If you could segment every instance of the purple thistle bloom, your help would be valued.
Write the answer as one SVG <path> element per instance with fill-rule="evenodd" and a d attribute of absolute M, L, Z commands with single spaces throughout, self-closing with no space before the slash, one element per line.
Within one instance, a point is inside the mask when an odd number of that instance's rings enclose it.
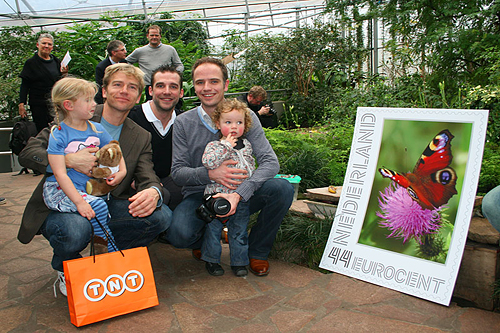
<path fill-rule="evenodd" d="M 419 203 L 412 199 L 405 188 L 393 183 L 382 192 L 380 192 L 379 205 L 381 212 L 376 212 L 377 216 L 384 220 L 378 223 L 392 232 L 387 238 L 391 237 L 402 238 L 404 243 L 413 237 L 419 244 L 422 244 L 421 236 L 436 233 L 441 226 L 441 217 L 439 213 L 444 206 L 431 210 L 422 208 Z"/>

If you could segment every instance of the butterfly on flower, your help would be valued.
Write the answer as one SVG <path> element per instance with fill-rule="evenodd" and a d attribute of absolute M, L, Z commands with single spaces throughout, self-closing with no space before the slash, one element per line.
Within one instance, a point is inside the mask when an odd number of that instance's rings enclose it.
<path fill-rule="evenodd" d="M 425 149 L 420 158 L 417 162 L 412 172 L 402 173 L 388 169 L 384 167 L 379 169 L 380 174 L 385 178 L 389 178 L 401 186 L 407 189 L 408 193 L 412 199 L 419 203 L 422 208 L 432 210 L 441 206 L 447 203 L 453 195 L 457 194 L 456 185 L 457 176 L 455 170 L 450 165 L 452 161 L 451 140 L 455 137 L 446 129 L 436 135 Z"/>

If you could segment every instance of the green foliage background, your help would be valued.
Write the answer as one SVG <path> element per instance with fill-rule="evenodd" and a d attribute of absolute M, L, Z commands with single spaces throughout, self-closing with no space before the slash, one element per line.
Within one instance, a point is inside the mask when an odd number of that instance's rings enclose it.
<path fill-rule="evenodd" d="M 51 32 L 55 40 L 53 54 L 61 59 L 68 50 L 70 52 L 72 59 L 69 65 L 69 74 L 89 80 L 94 82 L 95 66 L 106 57 L 106 47 L 109 41 L 116 39 L 123 41 L 126 45 L 128 53 L 132 52 L 135 48 L 147 44 L 146 29 L 151 23 L 145 23 L 143 14 L 131 18 L 144 23 L 129 22 L 125 25 L 105 20 L 111 16 L 104 17 L 102 22 L 93 21 L 86 23 L 78 23 L 68 26 L 68 30 Z M 19 75 L 26 60 L 36 52 L 36 42 L 39 34 L 29 27 L 2 27 L 0 35 L 0 91 L 3 97 L 0 103 L 0 113 L 4 119 L 11 119 L 18 114 L 18 105 L 20 81 Z M 199 22 L 186 22 L 158 23 L 163 29 L 162 42 L 175 47 L 186 69 L 182 75 L 186 82 L 190 81 L 192 64 L 210 51 L 206 31 Z M 171 18 L 170 13 L 164 13 L 159 18 Z M 121 18 L 120 13 L 115 13 L 113 18 Z M 186 93 L 188 97 L 191 92 L 188 84 Z"/>
<path fill-rule="evenodd" d="M 189 70 L 196 59 L 209 54 L 221 57 L 246 50 L 240 58 L 231 65 L 231 92 L 245 91 L 257 83 L 267 89 L 283 89 L 286 91 L 273 94 L 273 100 L 286 100 L 284 113 L 280 120 L 280 130 L 268 131 L 268 135 L 278 155 L 283 173 L 302 175 L 301 189 L 342 183 L 350 147 L 357 106 L 489 109 L 490 115 L 486 146 L 478 192 L 484 193 L 500 182 L 500 169 L 498 161 L 500 137 L 500 39 L 500 5 L 494 0 L 429 1 L 424 0 L 352 1 L 327 1 L 329 16 L 320 17 L 317 22 L 278 34 L 264 33 L 248 37 L 239 30 L 228 31 L 224 45 L 216 53 L 210 46 L 205 26 L 196 22 L 155 22 L 162 27 L 163 40 L 176 48 L 185 65 L 184 80 L 185 96 L 194 96 Z M 70 65 L 70 73 L 93 81 L 95 65 L 105 57 L 105 47 L 110 40 L 119 39 L 125 42 L 129 52 L 147 43 L 145 31 L 149 23 L 145 23 L 143 14 L 128 18 L 129 23 L 114 23 L 108 20 L 113 17 L 123 18 L 120 13 L 110 13 L 102 22 L 76 23 L 67 31 L 55 32 L 54 55 L 62 57 L 67 50 L 71 51 L 73 59 Z M 18 75 L 24 63 L 34 52 L 37 34 L 28 27 L 3 28 L 0 37 L 0 91 L 4 97 L 0 103 L 0 113 L 4 119 L 12 119 L 17 113 L 19 81 Z M 384 47 L 390 54 L 381 68 L 387 75 L 371 74 L 370 60 L 371 38 L 370 28 L 375 19 L 387 28 Z M 171 19 L 171 13 L 162 13 L 156 18 Z M 185 108 L 192 108 L 194 99 L 185 102 Z"/>

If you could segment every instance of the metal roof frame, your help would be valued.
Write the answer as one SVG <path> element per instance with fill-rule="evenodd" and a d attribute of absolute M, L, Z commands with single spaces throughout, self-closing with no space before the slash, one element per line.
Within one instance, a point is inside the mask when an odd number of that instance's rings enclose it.
<path fill-rule="evenodd" d="M 210 38 L 217 38 L 224 37 L 223 30 L 230 29 L 237 29 L 248 33 L 269 29 L 285 29 L 298 27 L 301 21 L 316 17 L 323 13 L 326 6 L 322 0 L 218 0 L 216 5 L 210 0 L 155 0 L 151 1 L 139 0 L 63 0 L 58 3 L 75 3 L 70 7 L 48 9 L 48 4 L 59 2 L 54 0 L 3 0 L 3 5 L 0 1 L 0 26 L 12 26 L 25 25 L 46 30 L 59 30 L 77 22 L 103 21 L 116 22 L 153 22 L 194 21 L 205 22 Z M 159 19 L 158 13 L 169 12 L 173 14 L 173 19 Z M 141 14 L 146 15 L 146 20 L 133 20 L 127 18 Z M 111 18 L 103 18 L 104 14 Z"/>

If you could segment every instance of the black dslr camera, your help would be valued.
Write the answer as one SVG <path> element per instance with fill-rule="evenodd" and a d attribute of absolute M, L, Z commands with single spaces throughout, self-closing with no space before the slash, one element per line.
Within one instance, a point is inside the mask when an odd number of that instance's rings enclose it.
<path fill-rule="evenodd" d="M 269 107 L 269 111 L 268 115 L 273 115 L 277 113 L 277 112 L 274 107 L 273 103 L 270 101 L 268 101 L 265 106 L 268 107 Z"/>
<path fill-rule="evenodd" d="M 196 210 L 197 216 L 201 219 L 205 221 L 206 223 L 210 223 L 217 215 L 225 215 L 230 211 L 231 207 L 229 201 L 224 198 L 220 197 L 216 198 L 213 197 L 214 194 L 208 194 L 204 195 L 202 203 Z"/>

